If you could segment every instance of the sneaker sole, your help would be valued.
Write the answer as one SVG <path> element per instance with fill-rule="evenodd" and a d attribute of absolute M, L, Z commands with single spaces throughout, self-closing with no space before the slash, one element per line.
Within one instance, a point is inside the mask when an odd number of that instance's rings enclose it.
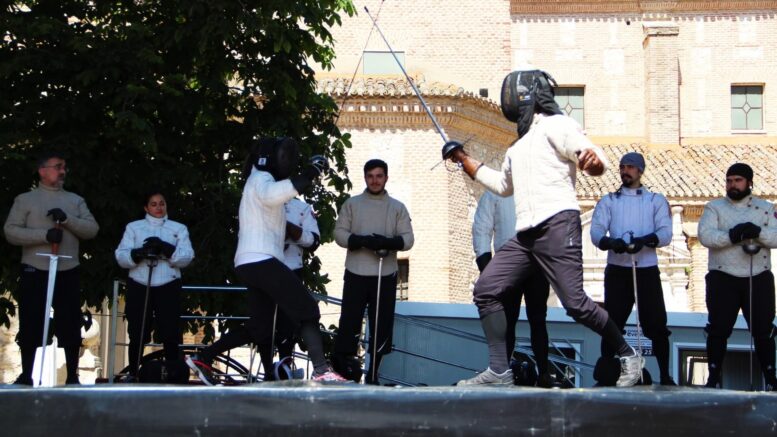
<path fill-rule="evenodd" d="M 185 360 L 187 365 L 195 374 L 201 382 L 208 386 L 213 386 L 213 383 L 209 381 L 205 375 L 188 355 Z"/>

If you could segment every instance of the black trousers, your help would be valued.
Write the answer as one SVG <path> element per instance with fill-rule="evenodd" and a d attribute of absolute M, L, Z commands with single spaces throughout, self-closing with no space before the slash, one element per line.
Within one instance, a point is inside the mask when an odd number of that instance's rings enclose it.
<path fill-rule="evenodd" d="M 218 340 L 206 348 L 199 353 L 200 358 L 210 363 L 216 356 L 234 348 L 242 346 L 252 342 L 252 338 L 251 334 L 244 324 L 229 329 Z M 278 353 L 281 358 L 291 356 L 293 352 L 296 341 L 297 334 L 294 324 L 284 312 L 279 308 L 277 315 L 276 326 L 275 344 L 278 349 Z M 269 341 L 265 344 L 257 345 L 260 355 L 266 371 L 268 370 L 267 363 L 272 364 L 273 355 Z M 302 276 L 302 269 L 297 269 L 292 272 L 301 280 Z"/>
<path fill-rule="evenodd" d="M 382 276 L 378 319 L 377 340 L 375 336 L 375 328 L 374 324 L 376 313 L 378 277 L 357 275 L 346 270 L 344 276 L 344 284 L 340 319 L 334 349 L 336 354 L 352 356 L 357 354 L 358 345 L 365 308 L 368 312 L 368 323 L 370 335 L 368 353 L 372 355 L 373 345 L 378 344 L 377 353 L 379 357 L 390 353 L 392 349 L 392 342 L 396 295 L 397 274 Z"/>
<path fill-rule="evenodd" d="M 706 302 L 708 311 L 707 338 L 708 363 L 721 369 L 727 346 L 727 339 L 731 334 L 740 308 L 752 334 L 757 357 L 767 378 L 774 378 L 775 356 L 775 344 L 772 334 L 775 315 L 775 294 L 774 277 L 771 271 L 766 271 L 754 276 L 752 280 L 753 285 L 752 320 L 750 320 L 751 303 L 749 293 L 749 277 L 737 277 L 712 269 L 706 276 Z"/>
<path fill-rule="evenodd" d="M 30 349 L 34 352 L 35 348 L 40 347 L 43 334 L 44 310 L 46 299 L 49 271 L 39 270 L 23 263 L 20 277 L 19 292 L 19 325 L 18 342 L 21 349 Z M 79 290 L 80 276 L 79 267 L 57 273 L 52 304 L 55 314 L 53 329 L 59 345 L 64 348 L 81 346 L 81 304 Z"/>
<path fill-rule="evenodd" d="M 42 345 L 44 314 L 48 284 L 48 271 L 40 270 L 22 263 L 21 268 L 18 299 L 19 311 L 19 320 L 18 343 L 21 351 L 22 371 L 19 380 L 26 380 L 31 385 L 36 348 Z M 81 332 L 80 269 L 76 268 L 57 272 L 52 304 L 55 314 L 53 323 L 49 329 L 53 329 L 59 344 L 65 351 L 68 384 L 77 381 L 79 353 L 81 344 Z"/>
<path fill-rule="evenodd" d="M 180 327 L 181 303 L 181 291 L 182 281 L 178 279 L 166 284 L 159 286 L 150 287 L 149 291 L 147 311 L 145 315 L 145 324 L 143 328 L 143 312 L 147 287 L 129 278 L 127 285 L 125 312 L 128 324 L 130 374 L 136 375 L 138 367 L 138 354 L 142 345 L 150 341 L 152 329 L 161 341 L 164 348 L 165 359 L 169 361 L 177 360 L 180 356 L 178 347 L 182 340 L 182 335 Z"/>
<path fill-rule="evenodd" d="M 534 274 L 541 274 L 552 286 L 569 316 L 597 332 L 601 332 L 608 320 L 608 314 L 588 297 L 583 290 L 583 274 L 581 224 L 579 212 L 574 210 L 561 211 L 535 227 L 518 233 L 516 237 L 510 239 L 498 252 L 482 273 L 474 288 L 474 297 L 481 319 L 494 312 L 503 311 L 505 296 L 513 292 L 515 284 L 526 283 Z"/>
<path fill-rule="evenodd" d="M 657 266 L 636 269 L 638 292 L 638 308 L 640 325 L 646 337 L 654 341 L 668 338 L 671 333 L 667 327 L 667 316 L 660 277 L 660 271 Z M 605 270 L 604 289 L 604 304 L 606 310 L 619 329 L 623 329 L 635 303 L 632 268 L 608 264 Z M 601 343 L 602 356 L 609 357 L 614 356 L 616 352 L 613 348 L 604 342 Z"/>
<path fill-rule="evenodd" d="M 525 283 L 515 285 L 512 293 L 507 293 L 502 296 L 502 304 L 504 308 L 507 324 L 506 343 L 509 363 L 515 348 L 516 332 L 515 328 L 519 317 L 521 301 L 524 297 L 527 317 L 530 328 L 531 345 L 538 368 L 539 374 L 548 371 L 548 362 L 549 338 L 546 324 L 547 310 L 547 300 L 549 296 L 549 283 L 541 273 L 533 274 Z"/>
<path fill-rule="evenodd" d="M 247 300 L 250 318 L 246 324 L 246 327 L 256 345 L 270 344 L 272 335 L 272 328 L 275 305 L 278 304 L 279 316 L 282 312 L 290 323 L 292 331 L 297 330 L 302 322 L 312 322 L 317 323 L 320 318 L 320 314 L 317 303 L 304 286 L 299 278 L 286 265 L 273 258 L 265 261 L 241 265 L 236 268 L 236 272 L 241 281 L 246 284 L 248 289 Z"/>

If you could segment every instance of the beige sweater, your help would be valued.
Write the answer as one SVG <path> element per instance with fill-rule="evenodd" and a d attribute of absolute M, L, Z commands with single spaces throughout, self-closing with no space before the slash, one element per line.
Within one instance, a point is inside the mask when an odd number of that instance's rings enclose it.
<path fill-rule="evenodd" d="M 51 244 L 46 239 L 47 231 L 54 226 L 54 221 L 45 214 L 51 209 L 60 207 L 67 215 L 67 220 L 62 224 L 63 236 L 58 253 L 72 258 L 59 258 L 58 271 L 69 270 L 79 265 L 79 240 L 96 237 L 99 227 L 87 206 L 83 198 L 73 193 L 39 184 L 37 188 L 16 197 L 4 226 L 4 231 L 7 241 L 14 245 L 22 246 L 22 263 L 47 271 L 49 267 L 49 259 L 35 254 L 40 253 L 51 253 Z"/>
<path fill-rule="evenodd" d="M 386 191 L 378 195 L 373 195 L 366 190 L 361 194 L 351 197 L 343 204 L 337 219 L 335 229 L 335 240 L 339 246 L 347 248 L 350 234 L 364 235 L 379 234 L 389 237 L 401 236 L 404 242 L 403 251 L 408 250 L 413 246 L 414 240 L 410 216 L 404 204 L 388 195 Z M 366 276 L 378 276 L 378 258 L 371 249 L 362 248 L 347 251 L 345 268 L 354 274 Z M 396 251 L 391 251 L 388 256 L 384 258 L 381 275 L 385 276 L 398 271 Z"/>
<path fill-rule="evenodd" d="M 751 222 L 761 227 L 760 236 L 753 242 L 765 248 L 752 257 L 753 265 L 753 275 L 759 274 L 767 270 L 771 270 L 771 253 L 770 249 L 777 248 L 777 214 L 773 204 L 763 199 L 751 195 L 739 201 L 734 201 L 726 197 L 715 199 L 706 204 L 698 226 L 698 237 L 701 244 L 709 249 L 708 260 L 708 270 L 717 270 L 738 277 L 748 277 L 750 273 L 750 256 L 742 250 L 742 243 L 736 244 L 732 243 L 729 236 L 729 230 L 740 223 Z"/>

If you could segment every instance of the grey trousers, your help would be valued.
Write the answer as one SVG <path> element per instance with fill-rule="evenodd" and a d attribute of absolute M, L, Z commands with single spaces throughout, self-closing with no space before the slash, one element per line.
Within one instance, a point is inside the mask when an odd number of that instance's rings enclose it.
<path fill-rule="evenodd" d="M 515 285 L 524 283 L 532 274 L 539 272 L 544 276 L 553 288 L 568 315 L 577 321 L 597 332 L 601 332 L 609 318 L 608 313 L 586 295 L 583 289 L 583 276 L 581 224 L 579 212 L 574 210 L 567 210 L 558 213 L 535 227 L 519 232 L 500 248 L 482 273 L 474 288 L 474 301 L 477 306 L 481 319 L 494 312 L 504 310 L 503 302 L 507 301 L 506 293 L 515 293 Z"/>

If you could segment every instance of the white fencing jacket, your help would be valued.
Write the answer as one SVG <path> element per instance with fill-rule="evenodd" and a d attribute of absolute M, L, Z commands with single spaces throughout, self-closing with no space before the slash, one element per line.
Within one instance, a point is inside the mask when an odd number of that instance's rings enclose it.
<path fill-rule="evenodd" d="M 320 233 L 317 222 L 310 205 L 297 198 L 294 198 L 285 204 L 286 221 L 287 221 L 302 228 L 302 234 L 299 240 L 295 241 L 290 238 L 285 239 L 286 247 L 284 251 L 284 264 L 292 270 L 296 270 L 303 267 L 303 249 L 313 246 L 320 237 Z"/>
<path fill-rule="evenodd" d="M 472 228 L 472 242 L 476 257 L 491 252 L 492 237 L 494 251 L 498 251 L 509 239 L 516 235 L 515 226 L 516 219 L 515 214 L 515 207 L 513 196 L 504 197 L 498 196 L 489 191 L 485 191 L 479 200 L 475 213 Z"/>
<path fill-rule="evenodd" d="M 577 154 L 585 149 L 593 149 L 606 168 L 608 164 L 602 149 L 594 145 L 584 134 L 579 124 L 571 118 L 564 115 L 551 115 L 535 114 L 532 126 L 525 136 L 516 141 L 508 150 L 500 170 L 495 170 L 482 165 L 476 172 L 475 179 L 496 194 L 503 196 L 515 195 L 516 212 L 516 231 L 522 231 L 536 226 L 563 210 L 580 210 L 575 192 Z"/>
<path fill-rule="evenodd" d="M 754 196 L 749 196 L 739 201 L 735 201 L 725 197 L 713 200 L 706 204 L 698 226 L 698 237 L 701 244 L 709 249 L 708 264 L 709 270 L 717 270 L 738 277 L 748 277 L 750 273 L 750 256 L 743 251 L 741 243 L 735 245 L 731 242 L 728 230 L 741 223 L 751 222 L 761 227 L 760 237 L 754 242 L 765 248 L 753 257 L 753 276 L 771 269 L 771 253 L 769 249 L 777 247 L 777 214 L 772 203 Z"/>
<path fill-rule="evenodd" d="M 632 236 L 639 237 L 654 233 L 658 236 L 658 247 L 666 246 L 671 242 L 672 234 L 672 221 L 668 203 L 665 197 L 658 193 L 654 193 L 643 187 L 636 189 L 622 187 L 617 192 L 607 194 L 596 205 L 592 219 L 590 234 L 592 243 L 598 247 L 600 240 L 607 235 L 612 238 L 621 238 L 628 244 Z M 659 264 L 655 248 L 645 247 L 634 255 L 638 267 L 651 267 Z M 627 253 L 618 254 L 610 250 L 607 255 L 607 263 L 618 266 L 631 267 L 631 255 Z"/>
<path fill-rule="evenodd" d="M 129 277 L 136 282 L 146 286 L 148 282 L 148 261 L 142 260 L 136 264 L 130 254 L 131 250 L 142 247 L 146 238 L 157 237 L 165 242 L 175 245 L 176 249 L 170 259 L 160 258 L 152 273 L 151 282 L 152 287 L 160 286 L 181 278 L 180 269 L 186 267 L 194 258 L 194 252 L 190 241 L 187 227 L 180 223 L 170 220 L 166 216 L 162 218 L 156 218 L 147 214 L 145 219 L 134 221 L 127 225 L 122 239 L 118 247 L 115 251 L 115 258 L 121 267 L 129 269 Z"/>
<path fill-rule="evenodd" d="M 236 266 L 265 260 L 273 257 L 282 262 L 284 258 L 284 247 L 286 224 L 286 217 L 284 204 L 298 195 L 296 190 L 288 178 L 277 182 L 270 173 L 253 168 L 251 173 L 245 184 L 239 208 L 239 225 L 238 244 L 234 260 Z"/>

